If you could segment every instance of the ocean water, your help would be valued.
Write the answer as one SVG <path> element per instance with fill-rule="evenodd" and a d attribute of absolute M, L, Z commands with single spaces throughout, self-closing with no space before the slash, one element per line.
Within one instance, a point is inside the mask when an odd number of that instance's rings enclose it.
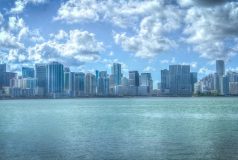
<path fill-rule="evenodd" d="M 88 99 L 34 100 L 6 100 L 0 101 L 0 160 L 59 160 L 63 159 L 96 160 L 160 160 L 172 159 L 179 160 L 206 159 L 210 160 L 215 159 L 233 160 L 238 160 L 238 98 L 92 98 Z"/>

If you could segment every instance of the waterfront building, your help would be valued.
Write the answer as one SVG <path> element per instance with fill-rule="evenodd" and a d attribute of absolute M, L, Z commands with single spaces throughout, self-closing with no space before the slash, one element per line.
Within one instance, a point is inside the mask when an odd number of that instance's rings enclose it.
<path fill-rule="evenodd" d="M 113 84 L 114 86 L 119 85 L 121 85 L 121 79 L 122 75 L 121 70 L 121 64 L 117 63 L 113 63 L 112 67 L 111 72 L 113 79 Z"/>
<path fill-rule="evenodd" d="M 238 82 L 238 73 L 230 71 L 226 73 L 228 74 L 226 75 L 228 78 L 229 82 Z"/>
<path fill-rule="evenodd" d="M 63 96 L 62 95 L 64 91 L 64 68 L 63 64 L 62 64 L 58 62 L 52 62 L 47 65 L 47 87 L 48 95 L 55 97 L 59 96 Z"/>
<path fill-rule="evenodd" d="M 169 83 L 170 89 L 170 95 L 173 96 L 191 96 L 192 94 L 191 75 L 190 70 L 190 66 L 188 65 L 170 65 L 169 68 L 169 75 L 170 85 Z"/>
<path fill-rule="evenodd" d="M 137 71 L 129 71 L 129 86 L 128 93 L 130 96 L 134 96 L 138 95 L 138 89 L 140 81 L 139 76 L 139 72 Z"/>
<path fill-rule="evenodd" d="M 134 86 L 138 87 L 139 85 L 140 80 L 139 79 L 139 72 L 137 71 L 129 71 L 129 84 L 130 86 Z"/>
<path fill-rule="evenodd" d="M 95 96 L 96 94 L 96 77 L 95 75 L 91 73 L 87 73 L 85 77 L 85 95 L 88 96 Z"/>
<path fill-rule="evenodd" d="M 129 86 L 128 86 L 119 85 L 115 86 L 114 90 L 115 88 L 115 92 L 114 96 L 120 96 L 118 97 L 124 96 L 128 96 L 129 94 L 128 95 L 129 90 L 128 92 L 129 88 Z"/>
<path fill-rule="evenodd" d="M 34 68 L 26 67 L 22 67 L 22 77 L 25 78 L 34 78 L 35 77 L 35 73 Z"/>
<path fill-rule="evenodd" d="M 229 80 L 228 76 L 224 75 L 225 76 L 221 77 L 221 80 L 220 80 L 222 84 L 220 85 L 221 87 L 221 91 L 220 95 L 229 95 Z"/>
<path fill-rule="evenodd" d="M 70 96 L 70 91 L 71 93 L 70 86 L 70 81 L 71 83 L 70 78 L 70 70 L 67 68 L 65 68 L 64 71 L 64 91 L 65 95 Z"/>
<path fill-rule="evenodd" d="M 123 87 L 124 86 L 128 86 L 129 84 L 129 79 L 127 77 L 123 77 L 121 81 Z"/>
<path fill-rule="evenodd" d="M 76 84 L 75 72 L 70 72 L 70 96 L 75 97 L 76 95 L 76 89 L 75 82 Z"/>
<path fill-rule="evenodd" d="M 0 64 L 0 91 L 2 89 L 3 85 L 3 78 L 4 74 L 6 71 L 6 64 Z"/>
<path fill-rule="evenodd" d="M 216 60 L 216 72 L 219 76 L 223 76 L 225 73 L 225 65 L 224 60 Z"/>
<path fill-rule="evenodd" d="M 238 95 L 238 82 L 230 82 L 229 85 L 229 94 L 232 95 Z"/>
<path fill-rule="evenodd" d="M 46 96 L 47 90 L 47 64 L 35 64 L 35 76 L 37 80 L 37 94 L 40 96 Z"/>
<path fill-rule="evenodd" d="M 11 78 L 12 79 L 13 79 L 17 77 L 17 73 L 11 72 L 4 72 L 3 75 L 3 80 L 2 85 L 5 87 L 9 87 L 10 85 Z"/>
<path fill-rule="evenodd" d="M 85 94 L 85 74 L 82 72 L 78 72 L 80 73 L 75 73 L 75 86 L 76 96 L 84 96 Z"/>
<path fill-rule="evenodd" d="M 194 91 L 194 84 L 198 81 L 197 76 L 197 72 L 191 72 L 190 76 L 191 74 L 191 80 L 192 90 L 192 94 Z"/>
<path fill-rule="evenodd" d="M 97 70 L 95 70 L 95 74 L 96 82 L 96 94 L 98 94 L 99 80 L 99 71 Z"/>
<path fill-rule="evenodd" d="M 169 94 L 169 87 L 170 89 L 169 83 L 170 85 L 169 76 L 169 70 L 165 69 L 163 70 L 161 70 L 161 93 L 164 94 Z"/>
<path fill-rule="evenodd" d="M 108 96 L 109 94 L 109 79 L 106 71 L 101 71 L 100 73 L 99 71 L 98 86 L 98 90 L 97 95 L 102 96 Z"/>
<path fill-rule="evenodd" d="M 153 91 L 153 81 L 151 75 L 151 73 L 141 73 L 140 80 L 140 84 L 141 88 L 138 90 L 139 92 L 143 90 L 144 91 L 147 86 L 146 92 L 143 92 L 144 97 L 146 95 L 151 95 Z"/>
<path fill-rule="evenodd" d="M 65 69 L 64 76 L 64 91 L 66 96 L 68 96 L 72 97 L 76 96 L 75 80 L 75 73 L 73 72 L 69 72 L 71 71 L 67 69 L 66 71 Z"/>

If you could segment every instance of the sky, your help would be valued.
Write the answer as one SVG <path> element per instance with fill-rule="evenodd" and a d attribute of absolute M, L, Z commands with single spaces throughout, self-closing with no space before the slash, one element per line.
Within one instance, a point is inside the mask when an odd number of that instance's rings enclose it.
<path fill-rule="evenodd" d="M 122 64 L 123 74 L 127 76 L 129 70 L 137 70 L 140 72 L 151 72 L 155 83 L 160 81 L 160 70 L 165 69 L 172 64 L 187 64 L 191 65 L 191 71 L 198 72 L 199 78 L 215 71 L 215 59 L 224 59 L 226 62 L 226 70 L 238 71 L 238 0 L 0 0 L 0 63 L 7 63 L 11 71 L 20 71 L 22 66 L 28 66 L 33 67 L 35 63 L 47 63 L 53 61 L 58 61 L 62 63 L 73 71 L 93 72 L 95 70 L 106 70 L 109 74 L 112 63 L 117 62 Z"/>

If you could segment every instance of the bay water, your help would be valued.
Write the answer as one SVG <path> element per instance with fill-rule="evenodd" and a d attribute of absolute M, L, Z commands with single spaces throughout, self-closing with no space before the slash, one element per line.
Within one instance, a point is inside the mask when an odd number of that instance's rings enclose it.
<path fill-rule="evenodd" d="M 219 98 L 206 97 L 202 98 L 104 98 L 60 99 L 22 100 L 4 100 L 0 101 L 0 160 L 54 160 L 69 159 L 92 160 L 157 160 L 174 159 L 188 160 L 195 159 L 206 159 L 210 160 L 215 159 L 233 160 L 238 160 L 238 98 Z"/>

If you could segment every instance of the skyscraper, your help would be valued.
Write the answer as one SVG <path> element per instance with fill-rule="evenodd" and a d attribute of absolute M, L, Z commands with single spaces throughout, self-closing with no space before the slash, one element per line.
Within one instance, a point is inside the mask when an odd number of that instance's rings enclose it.
<path fill-rule="evenodd" d="M 64 90 L 65 94 L 69 96 L 71 91 L 70 88 L 70 69 L 66 67 L 65 69 L 64 67 Z"/>
<path fill-rule="evenodd" d="M 78 72 L 80 73 L 75 73 L 75 85 L 76 95 L 79 96 L 84 96 L 85 94 L 85 74 L 82 72 Z"/>
<path fill-rule="evenodd" d="M 63 64 L 62 64 L 58 62 L 52 62 L 47 65 L 47 84 L 48 94 L 54 96 L 62 95 L 62 94 L 64 90 L 64 68 Z"/>
<path fill-rule="evenodd" d="M 98 93 L 96 93 L 100 96 L 108 96 L 109 94 L 109 79 L 106 71 L 101 71 L 100 73 L 99 71 L 98 86 Z"/>
<path fill-rule="evenodd" d="M 96 94 L 96 77 L 95 75 L 91 73 L 87 73 L 85 77 L 85 95 L 88 96 L 95 96 Z"/>
<path fill-rule="evenodd" d="M 225 73 L 225 67 L 224 60 L 216 60 L 216 72 L 219 76 L 223 76 Z"/>
<path fill-rule="evenodd" d="M 190 66 L 188 65 L 170 65 L 169 67 L 169 71 L 170 89 L 170 94 L 173 96 L 191 96 L 192 94 L 191 76 L 190 71 Z"/>
<path fill-rule="evenodd" d="M 139 72 L 137 71 L 129 71 L 129 82 L 128 91 L 128 95 L 133 96 L 137 96 L 138 94 L 138 89 L 140 82 L 139 76 Z"/>
<path fill-rule="evenodd" d="M 6 71 L 6 64 L 0 64 L 0 89 L 2 89 L 3 85 L 3 76 Z"/>
<path fill-rule="evenodd" d="M 133 86 L 137 86 L 138 88 L 140 80 L 139 79 L 139 72 L 137 71 L 129 71 L 129 85 Z"/>
<path fill-rule="evenodd" d="M 141 73 L 140 80 L 140 86 L 148 87 L 147 88 L 147 94 L 152 94 L 153 88 L 153 81 L 151 75 L 151 73 Z"/>
<path fill-rule="evenodd" d="M 111 72 L 113 76 L 113 82 L 115 86 L 118 85 L 122 84 L 121 83 L 121 76 L 122 78 L 121 69 L 121 64 L 117 63 L 113 63 L 112 70 Z"/>
<path fill-rule="evenodd" d="M 13 79 L 17 77 L 17 73 L 11 72 L 4 72 L 3 75 L 3 80 L 2 85 L 6 87 L 10 87 L 10 83 L 11 79 Z"/>
<path fill-rule="evenodd" d="M 41 91 L 40 95 L 45 96 L 46 96 L 47 88 L 47 65 L 45 64 L 36 64 L 35 67 L 35 74 L 37 81 L 37 86 L 40 93 Z"/>
<path fill-rule="evenodd" d="M 161 70 L 161 90 L 162 94 L 168 94 L 169 92 L 169 87 L 170 89 L 169 83 L 170 85 L 169 76 L 169 70 L 165 69 L 163 70 Z"/>
<path fill-rule="evenodd" d="M 190 76 L 191 74 L 191 80 L 192 90 L 192 94 L 194 91 L 194 85 L 197 81 L 197 72 L 191 72 Z"/>
<path fill-rule="evenodd" d="M 35 74 L 34 76 L 35 72 L 34 74 L 34 68 L 26 67 L 22 67 L 22 77 L 25 78 L 34 78 Z"/>

